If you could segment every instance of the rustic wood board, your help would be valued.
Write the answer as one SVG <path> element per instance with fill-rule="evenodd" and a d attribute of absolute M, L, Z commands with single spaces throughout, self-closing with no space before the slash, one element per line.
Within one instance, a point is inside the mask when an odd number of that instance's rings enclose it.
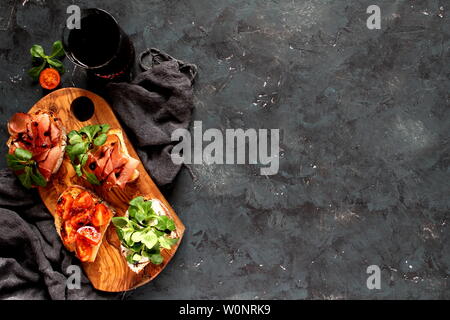
<path fill-rule="evenodd" d="M 123 191 L 115 187 L 110 191 L 105 190 L 101 187 L 91 185 L 82 178 L 78 177 L 66 156 L 61 167 L 45 188 L 39 188 L 39 193 L 50 213 L 55 214 L 56 203 L 59 196 L 66 188 L 72 185 L 81 185 L 93 191 L 99 196 L 108 202 L 116 211 L 116 216 L 123 216 L 128 208 L 129 201 L 137 196 L 141 196 L 159 199 L 168 209 L 170 218 L 174 219 L 176 226 L 176 232 L 180 240 L 171 250 L 161 250 L 165 261 L 158 266 L 149 263 L 141 273 L 137 274 L 128 268 L 126 261 L 120 251 L 120 241 L 112 224 L 109 227 L 105 235 L 96 259 L 94 263 L 83 263 L 83 269 L 95 288 L 103 291 L 116 292 L 129 290 L 147 283 L 156 277 L 167 265 L 175 253 L 180 243 L 185 229 L 181 221 L 156 186 L 140 162 L 138 168 L 140 175 L 136 182 L 128 184 Z M 107 102 L 96 94 L 82 89 L 72 88 L 65 88 L 53 92 L 43 98 L 32 107 L 29 111 L 45 110 L 57 113 L 68 133 L 72 130 L 77 130 L 87 125 L 108 123 L 114 129 L 121 129 L 121 126 Z M 74 99 L 82 96 L 87 97 L 94 103 L 95 109 L 93 117 L 87 121 L 81 122 L 74 116 L 71 110 L 71 104 Z M 126 145 L 130 155 L 135 158 L 139 158 L 124 131 L 123 134 Z"/>

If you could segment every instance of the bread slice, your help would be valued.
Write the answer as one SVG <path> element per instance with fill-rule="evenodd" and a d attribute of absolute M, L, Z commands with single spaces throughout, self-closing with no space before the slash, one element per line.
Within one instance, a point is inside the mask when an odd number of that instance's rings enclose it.
<path fill-rule="evenodd" d="M 107 229 L 108 228 L 113 216 L 115 215 L 115 211 L 104 201 L 92 192 L 88 190 L 81 186 L 75 185 L 66 189 L 60 196 L 57 203 L 57 211 L 54 216 L 54 221 L 56 230 L 64 245 L 70 252 L 76 252 L 77 257 L 80 258 L 76 251 L 76 242 L 66 242 L 62 233 L 64 224 L 63 214 L 60 210 L 61 200 L 65 196 L 71 196 L 74 200 L 79 195 L 84 192 L 88 192 L 91 196 L 94 202 L 94 206 L 101 203 L 110 211 L 109 220 L 104 224 L 96 228 L 101 235 L 100 242 L 96 245 L 91 245 L 92 251 L 88 260 L 84 261 L 81 259 L 84 262 L 94 262 L 102 242 Z M 91 226 L 93 222 L 88 222 L 87 225 Z M 71 218 L 75 216 L 77 215 L 72 215 Z"/>

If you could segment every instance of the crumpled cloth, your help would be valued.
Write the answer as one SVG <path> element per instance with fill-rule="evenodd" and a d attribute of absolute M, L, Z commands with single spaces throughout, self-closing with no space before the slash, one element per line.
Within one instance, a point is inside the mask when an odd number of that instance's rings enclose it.
<path fill-rule="evenodd" d="M 71 265 L 80 265 L 79 260 L 65 249 L 55 230 L 53 218 L 40 199 L 36 191 L 29 191 L 22 187 L 13 173 L 7 170 L 0 170 L 0 299 L 92 299 L 123 298 L 122 294 L 105 293 L 95 290 L 81 271 L 81 289 L 68 289 L 66 283 L 71 274 L 67 269 Z M 141 158 L 156 183 L 161 186 L 171 184 L 181 167 L 172 163 L 170 156 L 172 145 L 170 138 L 172 131 L 178 128 L 188 128 L 193 108 L 192 82 L 198 69 L 193 65 L 186 64 L 152 48 L 141 56 L 141 65 L 146 71 L 137 76 L 132 83 L 121 83 L 107 85 L 107 94 L 116 113 L 124 124 L 128 134 L 133 140 Z M 143 61 L 147 54 L 151 59 L 151 66 L 145 66 Z"/>
<path fill-rule="evenodd" d="M 2 169 L 0 173 L 0 299 L 24 299 L 28 300 L 47 299 L 87 299 L 120 298 L 117 294 L 102 293 L 94 289 L 82 271 L 81 274 L 80 289 L 66 289 L 66 281 L 72 273 L 67 269 L 71 265 L 81 266 L 73 254 L 64 249 L 61 241 L 56 232 L 53 218 L 47 210 L 36 192 L 30 192 L 23 187 L 13 173 L 7 169 Z"/>
<path fill-rule="evenodd" d="M 197 67 L 174 58 L 156 49 L 149 49 L 140 55 L 140 65 L 145 71 L 140 74 L 130 83 L 112 83 L 106 86 L 106 96 L 118 117 L 126 128 L 142 161 L 155 183 L 160 186 L 168 185 L 173 181 L 182 167 L 173 163 L 169 154 L 176 143 L 171 141 L 171 135 L 173 131 L 180 128 L 187 129 L 191 120 L 193 109 L 193 82 L 197 73 Z M 148 55 L 151 64 L 144 63 Z"/>

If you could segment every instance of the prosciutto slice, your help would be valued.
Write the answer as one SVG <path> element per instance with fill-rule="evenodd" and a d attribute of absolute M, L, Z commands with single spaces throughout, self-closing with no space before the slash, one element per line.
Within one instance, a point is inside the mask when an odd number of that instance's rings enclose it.
<path fill-rule="evenodd" d="M 58 170 L 62 162 L 66 141 L 65 129 L 59 119 L 50 112 L 39 111 L 33 114 L 21 113 L 14 114 L 8 123 L 8 131 L 11 136 L 7 143 L 11 155 L 18 148 L 24 149 L 31 152 L 33 156 L 32 159 L 36 161 L 39 170 L 46 180 L 48 181 L 53 173 Z"/>
<path fill-rule="evenodd" d="M 29 114 L 25 113 L 16 113 L 11 119 L 8 123 L 8 131 L 10 135 L 17 135 L 20 133 L 24 133 L 26 132 L 28 128 L 28 124 L 31 120 L 31 116 Z"/>
<path fill-rule="evenodd" d="M 139 163 L 139 161 L 135 159 L 130 157 L 127 162 L 119 173 L 119 175 L 117 181 L 117 185 L 122 188 L 126 186 L 125 185 L 130 179 L 133 174 Z"/>
<path fill-rule="evenodd" d="M 122 188 L 124 188 L 127 183 L 131 181 L 135 173 L 135 171 L 139 163 L 139 161 L 131 157 L 123 151 L 120 139 L 114 134 L 110 134 L 105 144 L 90 154 L 85 169 L 90 172 L 94 173 L 98 180 L 103 183 L 106 187 L 111 188 L 115 186 Z"/>
<path fill-rule="evenodd" d="M 48 151 L 47 155 L 44 161 L 40 162 L 39 163 L 39 167 L 41 172 L 47 180 L 48 181 L 53 171 L 57 166 L 57 165 L 60 160 L 63 153 L 63 147 L 61 146 L 57 146 L 53 148 L 52 148 Z"/>

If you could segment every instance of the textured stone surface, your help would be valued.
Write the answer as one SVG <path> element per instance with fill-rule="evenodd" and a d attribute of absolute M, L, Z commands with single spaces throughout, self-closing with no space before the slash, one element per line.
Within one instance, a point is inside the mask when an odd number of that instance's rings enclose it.
<path fill-rule="evenodd" d="M 447 0 L 413 1 L 325 1 L 321 0 L 235 1 L 213 0 L 159 1 L 135 0 L 85 1 L 76 4 L 102 7 L 111 12 L 134 41 L 138 52 L 147 47 L 157 47 L 181 59 L 198 64 L 200 73 L 196 86 L 196 120 L 203 120 L 203 128 L 281 128 L 281 153 L 279 175 L 263 178 L 256 166 L 192 165 L 193 179 L 184 169 L 168 197 L 187 227 L 186 236 L 176 256 L 167 269 L 153 282 L 128 294 L 130 298 L 146 299 L 177 298 L 275 298 L 279 299 L 402 298 L 450 298 L 448 273 L 450 266 L 449 225 L 449 146 L 450 116 L 449 112 L 450 34 Z M 29 49 L 35 42 L 49 47 L 59 37 L 68 0 L 1 0 L 0 15 L 0 141 L 6 141 L 6 122 L 13 112 L 28 110 L 43 94 L 24 72 L 30 65 Z M 382 9 L 382 30 L 373 31 L 366 29 L 366 7 L 377 3 Z M 371 291 L 366 288 L 366 267 L 372 264 L 381 266 L 382 289 Z M 71 73 L 64 75 L 64 85 L 72 85 Z M 75 74 L 74 84 L 83 86 Z M 74 68 L 65 61 L 70 72 Z"/>

